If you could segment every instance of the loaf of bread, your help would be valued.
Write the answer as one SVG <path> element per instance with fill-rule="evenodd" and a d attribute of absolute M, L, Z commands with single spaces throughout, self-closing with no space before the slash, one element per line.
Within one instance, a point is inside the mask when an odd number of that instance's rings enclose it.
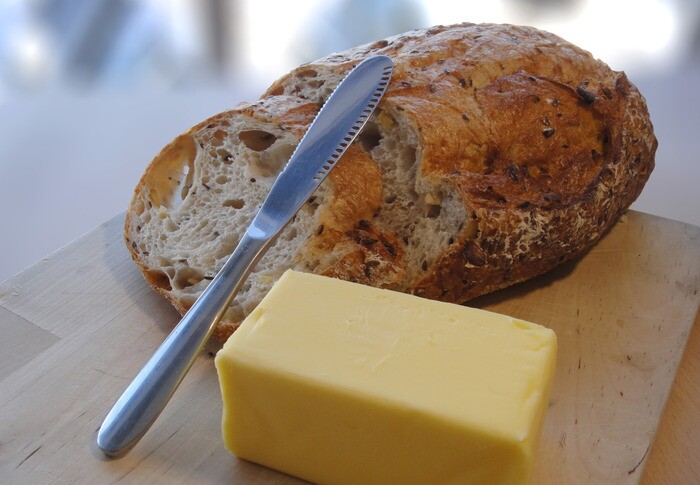
<path fill-rule="evenodd" d="M 257 266 L 216 330 L 216 338 L 225 340 L 286 269 L 311 272 L 456 303 L 529 279 L 581 254 L 593 245 L 637 197 L 653 169 L 656 141 L 644 99 L 626 77 L 584 51 L 554 35 L 525 26 L 460 24 L 413 31 L 336 54 L 297 68 L 274 83 L 257 102 L 242 104 L 207 120 L 179 136 L 154 158 L 140 181 L 127 212 L 125 238 L 132 255 L 148 282 L 183 314 L 192 305 L 229 256 L 322 103 L 351 68 L 366 57 L 383 53 L 395 62 L 394 75 L 384 97 L 365 129 Z"/>

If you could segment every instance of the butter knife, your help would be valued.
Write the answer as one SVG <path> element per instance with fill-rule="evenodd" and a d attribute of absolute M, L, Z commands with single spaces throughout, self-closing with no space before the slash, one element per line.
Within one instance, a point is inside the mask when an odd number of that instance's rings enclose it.
<path fill-rule="evenodd" d="M 121 456 L 137 443 L 155 421 L 188 371 L 253 267 L 271 245 L 277 236 L 313 193 L 358 134 L 373 112 L 387 87 L 393 71 L 392 60 L 385 56 L 373 56 L 359 63 L 340 83 L 319 112 L 284 168 L 277 178 L 263 204 L 234 251 L 214 279 L 126 389 L 106 417 L 97 435 L 97 445 L 109 457 Z"/>

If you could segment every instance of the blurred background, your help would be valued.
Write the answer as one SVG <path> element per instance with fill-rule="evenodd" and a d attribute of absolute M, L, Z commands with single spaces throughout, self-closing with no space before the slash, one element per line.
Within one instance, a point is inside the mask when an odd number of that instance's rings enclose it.
<path fill-rule="evenodd" d="M 700 165 L 697 154 L 700 119 L 700 5 L 697 0 L 328 0 L 267 1 L 263 0 L 0 0 L 0 206 L 3 211 L 0 238 L 0 282 L 126 209 L 132 191 L 150 159 L 175 136 L 201 120 L 245 100 L 254 100 L 279 76 L 299 64 L 341 50 L 415 28 L 462 22 L 501 22 L 532 25 L 557 34 L 587 50 L 617 70 L 624 70 L 647 99 L 659 142 L 656 171 L 633 208 L 700 226 Z"/>

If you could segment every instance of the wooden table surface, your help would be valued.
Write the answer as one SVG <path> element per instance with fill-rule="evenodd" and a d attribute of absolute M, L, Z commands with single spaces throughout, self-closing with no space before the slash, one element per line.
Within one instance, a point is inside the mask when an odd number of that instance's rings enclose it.
<path fill-rule="evenodd" d="M 0 285 L 0 483 L 295 483 L 295 479 L 238 459 L 225 452 L 220 437 L 221 400 L 212 357 L 218 346 L 209 344 L 153 428 L 127 456 L 117 460 L 106 460 L 94 444 L 95 434 L 109 408 L 180 317 L 167 303 L 147 287 L 122 244 L 121 215 Z M 698 319 L 700 276 L 700 228 L 631 211 L 588 254 L 541 277 L 476 300 L 470 304 L 553 327 L 559 338 L 557 372 L 533 476 L 533 483 L 616 483 L 675 484 L 700 483 L 700 333 Z"/>

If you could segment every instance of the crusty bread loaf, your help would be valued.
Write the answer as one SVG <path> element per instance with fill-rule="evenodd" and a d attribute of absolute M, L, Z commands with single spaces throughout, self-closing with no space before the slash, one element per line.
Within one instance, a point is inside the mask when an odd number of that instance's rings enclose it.
<path fill-rule="evenodd" d="M 275 82 L 258 102 L 242 104 L 199 124 L 177 138 L 155 157 L 138 185 L 127 213 L 125 235 L 128 247 L 150 284 L 185 313 L 228 257 L 322 103 L 346 73 L 362 59 L 375 54 L 389 55 L 395 63 L 394 75 L 384 97 L 368 125 L 253 272 L 216 331 L 216 338 L 225 339 L 288 267 L 458 303 L 541 274 L 589 249 L 638 195 L 653 169 L 656 142 L 644 99 L 623 73 L 615 72 L 588 53 L 551 34 L 528 27 L 462 24 L 414 31 L 340 53 L 300 67 Z"/>

